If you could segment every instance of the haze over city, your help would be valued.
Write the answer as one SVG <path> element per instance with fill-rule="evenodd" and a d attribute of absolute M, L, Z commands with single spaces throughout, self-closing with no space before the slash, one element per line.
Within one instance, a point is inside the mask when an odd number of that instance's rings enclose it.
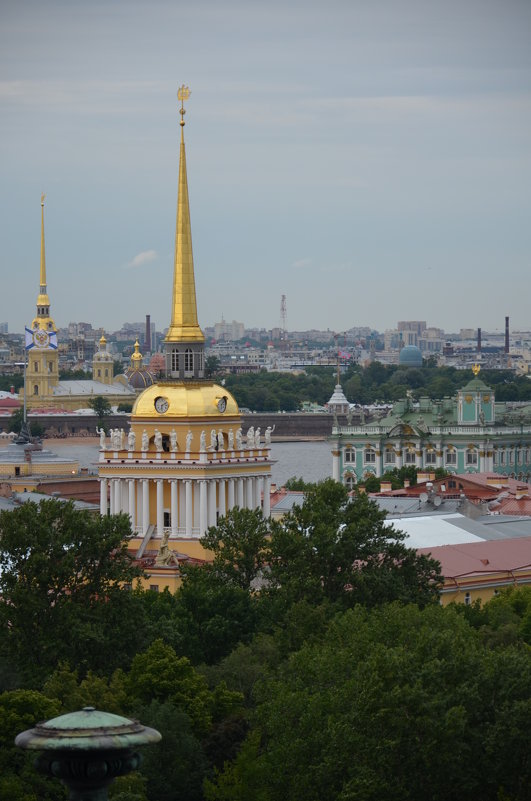
<path fill-rule="evenodd" d="M 177 2 L 8 2 L 0 11 L 1 194 L 3 273 L 9 280 L 1 315 L 15 331 L 31 321 L 38 287 L 41 191 L 47 194 L 45 213 L 48 283 L 53 315 L 59 327 L 83 318 L 110 329 L 150 313 L 160 326 L 168 323 L 177 191 L 179 120 L 176 95 L 179 84 L 190 85 L 185 132 L 199 316 L 203 326 L 225 317 L 268 328 L 279 324 L 280 296 L 287 295 L 288 328 L 394 327 L 398 319 L 424 319 L 451 332 L 465 326 L 501 329 L 507 313 L 514 328 L 529 326 L 527 290 L 530 264 L 529 187 L 531 180 L 531 6 L 524 1 L 410 2 L 253 3 Z"/>

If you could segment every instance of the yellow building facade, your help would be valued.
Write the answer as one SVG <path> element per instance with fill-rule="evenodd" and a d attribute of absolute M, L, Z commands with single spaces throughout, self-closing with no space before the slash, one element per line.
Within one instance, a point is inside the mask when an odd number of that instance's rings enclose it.
<path fill-rule="evenodd" d="M 225 388 L 204 378 L 204 335 L 198 323 L 184 137 L 184 102 L 190 94 L 186 87 L 181 87 L 178 95 L 181 102 L 181 138 L 171 319 L 164 345 L 166 377 L 144 390 L 134 404 L 129 432 L 112 431 L 108 441 L 102 434 L 99 467 L 101 514 L 125 512 L 129 515 L 135 536 L 130 546 L 137 558 L 148 562 L 146 585 L 155 588 L 174 587 L 178 579 L 179 558 L 208 559 L 210 555 L 200 545 L 199 538 L 233 507 L 260 509 L 268 517 L 271 477 L 270 431 L 263 434 L 251 428 L 244 437 L 240 423 L 240 413 L 235 399 Z"/>

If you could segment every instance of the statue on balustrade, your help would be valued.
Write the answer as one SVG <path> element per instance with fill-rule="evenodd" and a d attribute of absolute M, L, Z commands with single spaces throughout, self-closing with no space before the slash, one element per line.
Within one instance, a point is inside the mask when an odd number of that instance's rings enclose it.
<path fill-rule="evenodd" d="M 170 433 L 170 448 L 171 452 L 176 452 L 178 448 L 177 447 L 177 434 L 175 430 L 176 429 L 172 429 Z"/>
<path fill-rule="evenodd" d="M 135 450 L 136 439 L 136 435 L 132 429 L 129 431 L 128 438 L 128 449 L 130 452 Z"/>
<path fill-rule="evenodd" d="M 145 428 L 142 434 L 142 452 L 147 452 L 149 449 L 149 438 L 146 430 Z"/>

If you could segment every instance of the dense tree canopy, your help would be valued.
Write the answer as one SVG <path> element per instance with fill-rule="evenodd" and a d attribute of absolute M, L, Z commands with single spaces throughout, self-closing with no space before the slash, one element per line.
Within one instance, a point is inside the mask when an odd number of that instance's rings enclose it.
<path fill-rule="evenodd" d="M 435 399 L 452 396 L 473 377 L 471 370 L 459 370 L 453 367 L 424 366 L 420 368 L 411 368 L 394 365 L 384 365 L 376 361 L 364 368 L 352 363 L 341 377 L 341 382 L 347 398 L 351 403 L 368 404 L 379 402 L 392 402 L 405 397 L 410 390 L 414 397 L 426 396 Z M 305 400 L 323 405 L 330 399 L 336 380 L 335 370 L 328 367 L 307 368 L 306 373 L 297 375 L 263 371 L 257 374 L 225 375 L 226 386 L 238 399 L 239 404 L 254 411 L 297 411 Z M 481 372 L 481 378 L 494 389 L 497 401 L 531 401 L 531 383 L 526 376 L 516 376 L 511 370 L 486 370 Z"/>
<path fill-rule="evenodd" d="M 437 601 L 438 565 L 407 548 L 400 533 L 384 525 L 383 516 L 365 495 L 351 500 L 342 486 L 329 481 L 305 489 L 306 497 L 282 522 L 264 522 L 258 512 L 236 509 L 207 532 L 203 541 L 213 555 L 213 563 L 188 569 L 176 594 L 127 589 L 136 575 L 123 545 L 129 535 L 128 517 L 92 518 L 54 500 L 0 514 L 0 628 L 0 719 L 5 753 L 0 760 L 0 796 L 19 801 L 65 801 L 65 788 L 32 772 L 31 758 L 12 746 L 13 735 L 40 720 L 89 705 L 142 720 L 163 732 L 163 744 L 147 749 L 142 772 L 121 778 L 112 786 L 111 801 L 224 801 L 300 799 L 326 801 L 443 801 L 527 801 L 530 778 L 531 587 L 505 591 L 487 605 L 440 607 Z"/>
<path fill-rule="evenodd" d="M 141 573 L 132 563 L 126 549 L 130 530 L 129 518 L 125 515 L 101 518 L 76 510 L 72 502 L 64 503 L 54 499 L 46 499 L 37 504 L 30 502 L 13 511 L 0 511 L 0 593 L 3 601 L 0 605 L 0 635 L 3 655 L 9 655 L 22 683 L 37 675 L 44 676 L 62 659 L 73 659 L 76 665 L 99 669 L 119 664 L 137 644 L 133 619 L 134 596 L 122 588 L 125 583 L 129 584 Z"/>
<path fill-rule="evenodd" d="M 457 612 L 433 606 L 421 610 L 396 604 L 369 611 L 359 606 L 335 619 L 322 642 L 304 646 L 272 677 L 262 682 L 252 732 L 234 763 L 227 765 L 215 783 L 208 783 L 208 801 L 233 801 L 250 798 L 266 801 L 385 801 L 426 801 L 471 801 L 479 796 L 486 801 L 528 799 L 530 774 L 528 717 L 531 712 L 531 655 L 528 649 L 513 647 L 503 650 L 486 650 L 479 636 Z"/>

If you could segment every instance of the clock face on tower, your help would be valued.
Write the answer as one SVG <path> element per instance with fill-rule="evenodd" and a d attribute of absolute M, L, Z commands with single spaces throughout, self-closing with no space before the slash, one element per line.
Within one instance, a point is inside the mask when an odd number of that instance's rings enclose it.
<path fill-rule="evenodd" d="M 227 405 L 227 399 L 224 395 L 223 397 L 219 399 L 217 403 L 217 407 L 220 413 L 224 413 L 226 409 Z"/>
<path fill-rule="evenodd" d="M 164 396 L 160 396 L 155 399 L 154 404 L 155 408 L 158 413 L 163 414 L 167 412 L 169 407 L 169 401 Z"/>

